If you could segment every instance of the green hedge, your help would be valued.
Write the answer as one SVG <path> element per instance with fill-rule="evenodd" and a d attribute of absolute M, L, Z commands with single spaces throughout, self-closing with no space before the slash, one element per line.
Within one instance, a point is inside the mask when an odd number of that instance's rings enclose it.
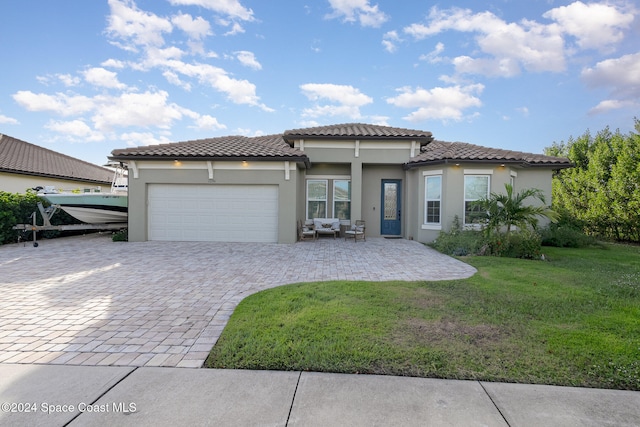
<path fill-rule="evenodd" d="M 0 190 L 0 244 L 13 243 L 17 242 L 22 232 L 11 228 L 17 224 L 25 223 L 32 224 L 30 216 L 33 212 L 37 212 L 37 224 L 42 226 L 43 220 L 37 206 L 38 201 L 42 202 L 44 206 L 48 206 L 48 203 L 34 192 L 30 191 L 24 194 L 4 192 Z M 52 217 L 51 222 L 53 225 L 78 223 L 78 221 L 63 211 L 59 211 Z M 43 236 L 48 238 L 57 236 L 61 233 L 57 231 L 46 231 Z M 31 238 L 31 232 L 29 231 L 21 236 L 25 238 Z"/>

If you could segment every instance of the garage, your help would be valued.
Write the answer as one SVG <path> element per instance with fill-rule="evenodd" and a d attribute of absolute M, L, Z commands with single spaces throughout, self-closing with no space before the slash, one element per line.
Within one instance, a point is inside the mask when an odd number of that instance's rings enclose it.
<path fill-rule="evenodd" d="M 148 240 L 163 241 L 203 241 L 226 242 L 263 242 L 274 243 L 278 241 L 278 185 L 205 185 L 183 184 L 148 184 Z"/>

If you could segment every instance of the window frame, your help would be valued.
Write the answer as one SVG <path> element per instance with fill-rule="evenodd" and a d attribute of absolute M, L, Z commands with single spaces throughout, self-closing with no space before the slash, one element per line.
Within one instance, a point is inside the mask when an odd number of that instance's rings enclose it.
<path fill-rule="evenodd" d="M 333 179 L 332 182 L 333 193 L 332 196 L 332 218 L 338 218 L 342 220 L 351 220 L 351 179 Z M 336 196 L 336 182 L 346 182 L 348 187 L 347 193 L 349 197 L 345 200 L 339 200 Z M 339 218 L 336 213 L 337 209 L 335 204 L 339 202 L 343 203 L 346 202 L 348 203 L 348 214 L 346 218 Z"/>
<path fill-rule="evenodd" d="M 463 223 L 465 227 L 481 227 L 483 224 L 480 222 L 467 222 L 467 214 L 468 216 L 467 203 L 469 202 L 473 202 L 481 199 L 483 197 L 475 198 L 467 198 L 467 178 L 486 178 L 487 186 L 487 192 L 484 197 L 489 197 L 491 189 L 491 173 L 484 173 L 484 171 L 476 171 L 478 172 L 466 173 L 466 171 L 464 175 L 463 190 Z"/>
<path fill-rule="evenodd" d="M 443 176 L 442 171 L 430 171 L 423 173 L 424 181 L 424 202 L 423 229 L 441 229 L 442 223 L 443 193 Z M 439 204 L 438 209 L 438 222 L 429 221 L 429 202 L 435 202 L 436 200 Z M 438 179 L 439 197 L 435 198 L 429 196 L 429 185 L 428 183 L 430 179 Z"/>
<path fill-rule="evenodd" d="M 325 202 L 325 212 L 326 218 L 336 218 L 336 202 L 348 202 L 348 214 L 349 218 L 340 218 L 341 221 L 350 221 L 351 215 L 352 200 L 351 193 L 352 187 L 351 189 L 352 180 L 350 175 L 323 175 L 321 176 L 307 176 L 305 179 L 305 215 L 306 219 L 314 219 L 310 217 L 309 204 L 311 202 Z M 323 182 L 325 185 L 325 199 L 309 199 L 309 185 L 314 182 Z M 336 182 L 345 182 L 345 181 L 349 183 L 348 200 L 336 200 L 335 191 L 336 193 Z"/>
<path fill-rule="evenodd" d="M 322 179 L 312 178 L 306 180 L 305 208 L 306 212 L 306 218 L 310 219 L 309 204 L 311 202 L 324 202 L 325 206 L 324 210 L 326 216 L 328 209 L 328 195 L 329 179 Z M 324 199 L 319 198 L 315 199 L 310 198 L 309 187 L 311 183 L 317 183 L 319 182 L 324 183 L 325 189 Z"/>

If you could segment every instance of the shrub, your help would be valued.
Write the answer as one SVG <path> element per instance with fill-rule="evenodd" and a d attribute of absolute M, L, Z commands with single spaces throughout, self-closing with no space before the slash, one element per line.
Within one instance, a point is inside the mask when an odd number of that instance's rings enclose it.
<path fill-rule="evenodd" d="M 540 259 L 541 253 L 541 236 L 535 231 L 528 229 L 513 231 L 509 233 L 482 230 L 462 230 L 458 221 L 454 221 L 450 232 L 441 232 L 439 236 L 430 246 L 443 253 L 455 256 L 478 255 L 489 255 L 505 257 L 532 259 Z"/>
<path fill-rule="evenodd" d="M 595 237 L 586 235 L 583 231 L 585 227 L 585 223 L 575 218 L 567 210 L 559 210 L 560 216 L 557 223 L 553 223 L 541 231 L 542 239 L 542 245 L 549 246 L 578 248 L 591 246 L 597 243 Z"/>
<path fill-rule="evenodd" d="M 595 244 L 596 240 L 594 237 L 586 235 L 582 232 L 573 228 L 565 226 L 551 226 L 542 230 L 542 244 L 546 246 L 581 248 L 590 246 Z"/>
<path fill-rule="evenodd" d="M 43 220 L 36 204 L 40 201 L 45 206 L 49 205 L 46 201 L 42 199 L 33 191 L 29 191 L 24 194 L 4 192 L 0 191 L 0 244 L 12 243 L 17 242 L 20 235 L 19 231 L 12 229 L 17 224 L 25 223 L 32 224 L 31 214 L 35 211 L 37 216 L 36 220 L 37 224 L 43 224 Z M 59 211 L 51 219 L 52 225 L 80 223 L 75 219 L 63 211 Z M 61 232 L 54 230 L 42 232 L 43 237 L 49 238 L 58 236 Z M 31 231 L 27 230 L 22 233 L 22 237 L 26 240 L 30 239 Z M 72 234 L 75 232 L 65 232 L 64 233 Z"/>
<path fill-rule="evenodd" d="M 539 259 L 541 255 L 541 236 L 535 231 L 529 229 L 525 229 L 514 232 L 508 233 L 493 233 L 488 239 L 488 245 L 491 250 L 490 253 L 495 256 L 530 259 Z"/>
<path fill-rule="evenodd" d="M 464 231 L 450 232 L 441 232 L 438 238 L 433 243 L 431 246 L 440 252 L 450 255 L 458 256 L 462 256 L 479 253 L 484 243 L 484 238 L 481 231 L 473 230 L 462 230 Z"/>
<path fill-rule="evenodd" d="M 26 223 L 31 213 L 37 210 L 37 206 L 38 196 L 33 192 L 29 192 L 25 194 L 12 193 L 4 192 L 0 192 L 0 244 L 10 243 L 17 241 L 18 232 L 11 228 L 19 223 Z"/>
<path fill-rule="evenodd" d="M 475 254 L 479 252 L 484 243 L 482 233 L 475 230 L 463 230 L 458 216 L 456 215 L 448 232 L 440 232 L 439 237 L 430 245 L 435 249 L 445 254 L 456 256 L 465 256 L 471 254 Z"/>
<path fill-rule="evenodd" d="M 127 242 L 128 240 L 128 231 L 127 229 L 123 229 L 113 233 L 112 240 L 114 242 Z"/>

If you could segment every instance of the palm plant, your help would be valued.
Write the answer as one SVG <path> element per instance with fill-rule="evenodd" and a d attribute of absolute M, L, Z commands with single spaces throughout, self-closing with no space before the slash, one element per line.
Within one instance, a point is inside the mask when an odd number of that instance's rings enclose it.
<path fill-rule="evenodd" d="M 545 217 L 553 222 L 557 222 L 558 214 L 546 206 L 545 198 L 543 192 L 538 189 L 525 189 L 514 195 L 512 184 L 505 184 L 506 193 L 491 193 L 489 197 L 479 200 L 475 203 L 479 210 L 486 212 L 486 229 L 489 233 L 493 230 L 499 233 L 502 227 L 506 227 L 506 235 L 509 235 L 512 227 L 524 228 L 528 227 L 537 228 L 538 220 L 541 217 Z M 536 206 L 523 203 L 527 198 L 535 198 L 544 204 Z"/>

